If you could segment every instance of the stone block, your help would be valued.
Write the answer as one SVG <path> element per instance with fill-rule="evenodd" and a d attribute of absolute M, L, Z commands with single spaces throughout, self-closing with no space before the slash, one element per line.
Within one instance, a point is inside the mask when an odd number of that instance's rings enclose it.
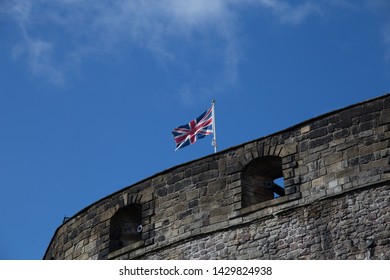
<path fill-rule="evenodd" d="M 184 194 L 186 195 L 186 200 L 189 201 L 190 201 L 194 199 L 199 197 L 200 195 L 199 190 L 193 190 L 192 191 L 188 191 Z"/>
<path fill-rule="evenodd" d="M 167 184 L 170 185 L 174 184 L 179 181 L 181 181 L 184 177 L 184 173 L 182 172 L 177 172 L 172 174 L 171 179 L 170 177 L 167 181 Z"/>
<path fill-rule="evenodd" d="M 352 119 L 343 119 L 341 120 L 335 124 L 334 124 L 333 128 L 334 130 L 345 129 L 350 129 L 352 125 Z"/>
<path fill-rule="evenodd" d="M 329 123 L 329 119 L 327 118 L 323 118 L 319 119 L 315 121 L 311 124 L 310 125 L 310 130 L 317 130 L 315 129 L 326 127 Z"/>
<path fill-rule="evenodd" d="M 344 128 L 340 130 L 334 132 L 334 139 L 339 139 L 348 137 L 350 134 L 350 130 L 348 128 Z"/>
<path fill-rule="evenodd" d="M 343 153 L 339 152 L 337 153 L 333 153 L 325 157 L 324 158 L 325 164 L 328 165 L 332 165 L 332 164 L 341 162 L 343 158 Z"/>
<path fill-rule="evenodd" d="M 333 140 L 333 135 L 324 135 L 326 136 L 316 138 L 309 141 L 309 149 L 313 150 L 316 149 L 319 151 L 326 149 L 331 141 Z M 314 150 L 313 152 L 315 152 Z"/>
<path fill-rule="evenodd" d="M 309 142 L 307 141 L 301 141 L 298 146 L 299 148 L 298 152 L 299 151 L 301 153 L 307 151 L 309 148 Z"/>
<path fill-rule="evenodd" d="M 376 100 L 378 101 L 369 102 L 365 104 L 362 106 L 364 115 L 365 114 L 369 114 L 370 113 L 379 111 L 383 109 L 383 101 L 381 100 Z"/>
<path fill-rule="evenodd" d="M 226 190 L 226 181 L 224 180 L 217 180 L 219 181 L 215 181 L 208 184 L 207 189 L 207 194 L 212 196 L 213 195 L 218 192 Z M 232 185 L 236 185 L 240 183 L 239 182 L 238 180 L 237 182 L 229 184 L 229 187 L 232 187 Z"/>
<path fill-rule="evenodd" d="M 388 163 L 386 159 L 382 159 L 380 160 L 372 161 L 361 166 L 360 165 L 360 170 L 362 171 L 373 170 L 377 169 L 378 170 L 378 174 L 383 172 L 386 170 L 388 170 Z"/>
<path fill-rule="evenodd" d="M 344 168 L 342 162 L 340 161 L 341 162 L 337 162 L 333 164 L 331 164 L 326 167 L 327 173 L 326 173 L 327 175 L 325 176 L 329 176 L 331 174 L 337 173 L 343 170 L 344 170 Z"/>
<path fill-rule="evenodd" d="M 202 163 L 204 164 L 194 166 L 192 169 L 192 176 L 206 172 L 211 169 L 210 168 L 210 167 L 208 163 Z"/>
<path fill-rule="evenodd" d="M 369 154 L 363 155 L 359 157 L 359 162 L 362 166 L 363 165 L 375 160 L 375 157 L 373 153 Z"/>
<path fill-rule="evenodd" d="M 376 125 L 377 124 L 373 121 L 369 121 L 367 122 L 362 123 L 359 125 L 359 129 L 361 133 L 362 132 L 364 131 L 373 129 Z"/>
<path fill-rule="evenodd" d="M 300 130 L 301 134 L 304 134 L 309 132 L 310 130 L 310 125 L 309 125 L 302 127 Z"/>
<path fill-rule="evenodd" d="M 167 195 L 168 193 L 168 191 L 166 187 L 161 187 L 156 190 L 156 194 L 161 197 L 163 197 Z"/>
<path fill-rule="evenodd" d="M 326 127 L 323 127 L 313 130 L 310 131 L 308 136 L 310 139 L 314 139 L 325 136 L 328 134 L 328 131 Z"/>
<path fill-rule="evenodd" d="M 350 108 L 341 112 L 340 113 L 339 115 L 341 120 L 348 119 L 352 119 L 352 118 L 360 116 L 362 114 L 362 110 L 361 106 L 355 106 L 357 107 Z"/>
<path fill-rule="evenodd" d="M 203 177 L 195 176 L 196 180 L 193 179 L 193 182 L 192 182 L 190 178 L 187 178 L 177 182 L 174 185 L 174 191 L 176 192 L 180 191 L 189 186 L 193 183 L 195 183 L 199 181 L 197 180 L 203 180 Z"/>

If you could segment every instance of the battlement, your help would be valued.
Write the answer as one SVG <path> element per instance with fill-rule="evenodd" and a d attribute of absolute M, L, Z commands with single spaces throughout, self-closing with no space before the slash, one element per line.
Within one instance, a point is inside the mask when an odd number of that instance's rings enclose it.
<path fill-rule="evenodd" d="M 43 259 L 366 259 L 390 259 L 390 95 L 386 95 L 326 114 L 281 131 L 169 169 L 110 195 L 87 207 L 62 224 L 55 232 Z"/>

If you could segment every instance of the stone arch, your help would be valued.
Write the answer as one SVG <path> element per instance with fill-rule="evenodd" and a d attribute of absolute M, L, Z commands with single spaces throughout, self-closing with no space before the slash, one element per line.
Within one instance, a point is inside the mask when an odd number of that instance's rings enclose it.
<path fill-rule="evenodd" d="M 119 209 L 110 220 L 110 236 L 109 234 L 110 242 L 109 251 L 111 252 L 119 249 L 142 240 L 142 206 L 139 204 L 131 204 Z"/>
<path fill-rule="evenodd" d="M 242 207 L 248 207 L 255 204 L 269 200 L 271 200 L 278 196 L 284 196 L 285 194 L 284 188 L 277 183 L 276 180 L 283 177 L 282 158 L 278 156 L 263 156 L 250 161 L 244 168 L 241 174 L 242 194 Z"/>

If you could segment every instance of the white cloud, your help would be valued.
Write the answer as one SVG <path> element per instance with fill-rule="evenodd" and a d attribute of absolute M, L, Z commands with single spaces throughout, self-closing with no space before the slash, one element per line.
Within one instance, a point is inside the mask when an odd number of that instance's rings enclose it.
<path fill-rule="evenodd" d="M 227 19 L 231 18 L 230 17 L 228 9 L 229 1 L 215 0 L 216 1 L 200 0 L 189 0 L 185 1 L 179 0 L 169 0 L 167 5 L 162 6 L 166 8 L 165 12 L 170 15 L 174 17 L 176 22 L 185 24 L 189 26 L 194 26 L 203 25 L 217 21 L 222 21 L 222 17 L 228 17 Z"/>
<path fill-rule="evenodd" d="M 314 14 L 321 13 L 321 9 L 320 6 L 309 1 L 305 2 L 302 4 L 291 5 L 288 1 L 272 0 L 252 0 L 257 2 L 264 7 L 270 9 L 282 22 L 286 23 L 299 24 L 309 16 Z"/>
<path fill-rule="evenodd" d="M 18 59 L 24 58 L 26 60 L 29 67 L 31 71 L 34 76 L 40 76 L 45 75 L 45 78 L 49 80 L 52 83 L 58 85 L 63 85 L 65 81 L 64 73 L 58 69 L 57 65 L 54 64 L 52 60 L 53 47 L 51 43 L 49 42 L 42 41 L 38 39 L 33 39 L 27 38 L 23 44 L 16 45 L 13 49 L 13 58 Z"/>
<path fill-rule="evenodd" d="M 6 1 L 0 12 L 14 18 L 18 26 L 20 33 L 21 41 L 14 46 L 12 50 L 12 55 L 15 60 L 22 60 L 26 62 L 31 72 L 34 76 L 40 76 L 44 75 L 49 81 L 57 85 L 62 85 L 64 82 L 64 76 L 62 72 L 58 70 L 57 66 L 53 64 L 53 54 L 54 50 L 51 42 L 31 37 L 27 28 L 33 20 L 32 15 L 33 3 L 29 1 L 21 1 L 14 2 L 10 1 Z"/>
<path fill-rule="evenodd" d="M 234 84 L 238 79 L 238 66 L 243 57 L 241 42 L 239 37 L 240 29 L 239 13 L 246 9 L 260 9 L 271 12 L 280 23 L 296 25 L 303 23 L 308 17 L 330 12 L 329 7 L 340 7 L 352 9 L 355 2 L 347 0 L 333 1 L 318 1 L 254 0 L 137 0 L 97 1 L 77 0 L 58 0 L 54 1 L 42 0 L 7 0 L 0 10 L 11 16 L 17 24 L 21 39 L 15 45 L 12 56 L 19 61 L 25 61 L 33 75 L 44 78 L 55 84 L 61 85 L 79 66 L 82 70 L 83 61 L 92 56 L 102 56 L 121 55 L 117 50 L 138 47 L 148 50 L 155 59 L 163 64 L 177 63 L 186 68 L 192 67 L 186 59 L 186 51 L 178 52 L 175 43 L 179 42 L 186 48 L 193 48 L 201 58 L 207 60 L 211 59 L 220 70 L 216 83 L 208 85 L 211 91 L 217 91 L 225 84 Z M 384 34 L 384 42 L 390 48 L 388 28 Z M 375 0 L 376 5 L 383 7 L 385 0 Z M 359 0 L 359 5 L 370 2 Z M 66 38 L 64 43 L 62 38 Z"/>
<path fill-rule="evenodd" d="M 165 62 L 175 62 L 176 56 L 171 44 L 172 40 L 182 40 L 188 45 L 196 33 L 224 42 L 225 49 L 220 52 L 220 60 L 227 80 L 234 79 L 237 65 L 239 52 L 235 39 L 235 22 L 229 6 L 230 1 L 187 0 L 141 1 L 142 0 L 109 2 L 103 1 L 95 1 L 93 5 L 88 1 L 63 0 L 51 1 L 40 0 L 30 1 L 17 1 L 9 0 L 6 5 L 7 13 L 12 16 L 18 27 L 21 36 L 13 51 L 14 58 L 25 61 L 32 73 L 36 76 L 44 77 L 57 84 L 63 83 L 68 72 L 65 65 L 71 62 L 81 65 L 84 59 L 91 55 L 110 55 L 117 52 L 118 46 L 127 48 L 138 47 L 146 48 L 157 60 Z M 45 30 L 49 28 L 56 28 L 61 35 L 57 36 Z M 66 37 L 66 45 L 58 41 L 60 36 Z"/>

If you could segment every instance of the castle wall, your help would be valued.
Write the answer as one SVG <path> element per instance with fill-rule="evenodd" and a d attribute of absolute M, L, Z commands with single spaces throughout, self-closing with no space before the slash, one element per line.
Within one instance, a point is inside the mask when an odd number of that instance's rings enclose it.
<path fill-rule="evenodd" d="M 390 96 L 386 95 L 339 110 L 302 123 L 285 130 L 164 171 L 102 199 L 79 212 L 57 229 L 45 254 L 44 259 L 361 259 L 365 258 L 380 259 L 390 258 L 390 243 L 389 239 L 390 225 L 389 211 L 390 203 L 390 160 Z M 117 212 L 134 205 L 140 208 L 139 217 L 130 218 L 121 224 L 114 217 Z M 138 234 L 128 234 L 130 229 L 139 218 L 142 228 L 137 226 Z M 278 187 L 276 181 L 282 175 L 283 188 Z M 113 230 L 114 220 L 119 230 Z M 258 195 L 259 200 L 248 197 Z"/>
<path fill-rule="evenodd" d="M 142 259 L 245 259 L 276 259 L 280 260 L 289 259 L 390 259 L 390 233 L 389 229 L 390 215 L 389 201 L 390 193 L 390 185 L 374 186 L 370 188 L 323 200 L 300 207 L 273 213 L 268 216 L 259 215 L 259 219 L 256 219 L 256 215 L 240 224 L 221 231 L 217 231 L 197 238 L 193 240 L 188 240 L 145 254 Z M 128 259 L 131 254 L 126 254 L 121 258 Z"/>

